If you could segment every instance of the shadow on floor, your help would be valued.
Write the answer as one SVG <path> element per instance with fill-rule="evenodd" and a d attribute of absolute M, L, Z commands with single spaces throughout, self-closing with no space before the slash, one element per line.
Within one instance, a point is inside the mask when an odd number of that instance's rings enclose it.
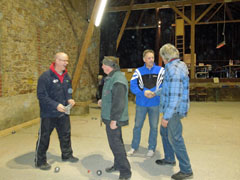
<path fill-rule="evenodd" d="M 20 156 L 16 157 L 13 159 L 7 162 L 7 166 L 12 169 L 20 169 L 35 168 L 34 160 L 35 156 L 35 152 L 30 152 L 25 154 L 24 154 Z M 47 160 L 49 164 L 53 164 L 55 162 L 62 162 L 61 157 L 59 156 L 54 155 L 48 152 L 47 153 Z"/>
<path fill-rule="evenodd" d="M 105 160 L 101 154 L 94 154 L 87 156 L 82 159 L 81 158 L 81 163 L 84 168 L 85 168 L 86 172 L 80 172 L 86 176 L 87 173 L 90 179 L 90 180 L 103 179 L 117 179 L 119 175 L 119 172 L 111 173 L 107 173 L 105 172 L 105 168 L 110 167 L 113 165 L 113 162 L 108 160 Z M 99 170 L 103 173 L 100 175 L 101 176 L 97 175 L 97 172 Z"/>
<path fill-rule="evenodd" d="M 141 175 L 142 173 L 142 177 L 145 177 L 146 175 L 155 176 L 165 175 L 168 176 L 172 174 L 173 174 L 174 170 L 173 171 L 174 167 L 170 166 L 160 166 L 155 163 L 156 160 L 159 159 L 163 158 L 159 151 L 157 150 L 156 149 L 155 155 L 151 158 L 146 157 L 146 154 L 148 150 L 147 148 L 139 146 L 139 148 L 137 152 L 132 156 L 128 157 L 129 160 L 131 160 L 131 165 L 138 169 L 138 173 L 139 171 Z M 130 150 L 131 149 L 131 145 L 129 144 L 125 144 L 126 151 Z"/>

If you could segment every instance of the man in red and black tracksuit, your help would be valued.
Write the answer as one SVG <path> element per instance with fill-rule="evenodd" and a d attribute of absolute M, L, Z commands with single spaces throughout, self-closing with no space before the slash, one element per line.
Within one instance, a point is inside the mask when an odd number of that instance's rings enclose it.
<path fill-rule="evenodd" d="M 39 77 L 37 89 L 37 96 L 39 101 L 40 109 L 40 114 L 41 120 L 37 143 L 36 145 L 35 166 L 43 170 L 48 170 L 52 167 L 47 162 L 46 152 L 47 152 L 49 144 L 50 136 L 54 128 L 56 128 L 60 142 L 60 146 L 62 154 L 62 161 L 77 162 L 78 158 L 74 157 L 71 145 L 71 135 L 70 120 L 69 115 L 66 111 L 66 106 L 69 105 L 74 106 L 75 102 L 72 98 L 72 93 L 71 80 L 67 72 L 66 68 L 68 64 L 68 55 L 62 52 L 60 52 L 55 55 L 55 61 L 50 67 L 50 69 L 45 72 Z"/>

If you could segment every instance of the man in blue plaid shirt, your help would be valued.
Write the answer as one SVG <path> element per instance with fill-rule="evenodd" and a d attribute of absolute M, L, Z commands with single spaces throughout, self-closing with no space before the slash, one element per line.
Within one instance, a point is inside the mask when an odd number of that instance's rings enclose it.
<path fill-rule="evenodd" d="M 169 44 L 165 44 L 160 50 L 160 55 L 164 61 L 165 67 L 165 74 L 162 89 L 155 94 L 160 96 L 160 111 L 163 115 L 161 122 L 160 134 L 161 134 L 165 157 L 164 159 L 156 160 L 156 164 L 161 165 L 176 165 L 175 154 L 179 161 L 180 171 L 172 176 L 172 179 L 179 180 L 188 179 L 193 177 L 193 173 L 191 167 L 190 161 L 182 135 L 182 126 L 181 119 L 186 116 L 189 108 L 189 84 L 188 69 L 184 62 L 180 61 L 179 56 L 179 51 L 173 45 Z"/>

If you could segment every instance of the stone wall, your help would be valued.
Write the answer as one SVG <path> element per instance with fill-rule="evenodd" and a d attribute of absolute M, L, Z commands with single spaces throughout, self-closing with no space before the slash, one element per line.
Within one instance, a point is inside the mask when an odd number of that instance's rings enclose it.
<path fill-rule="evenodd" d="M 23 122 L 28 121 L 39 116 L 39 110 L 35 110 L 38 105 L 36 94 L 37 81 L 42 72 L 46 71 L 50 65 L 56 52 L 61 51 L 66 52 L 70 58 L 70 62 L 68 68 L 69 74 L 72 78 L 75 69 L 83 40 L 87 29 L 88 23 L 86 19 L 89 12 L 87 9 L 89 3 L 88 0 L 76 1 L 78 0 L 36 0 L 32 1 L 26 0 L 17 1 L 11 0 L 1 0 L 0 9 L 0 99 L 0 130 L 4 129 Z M 100 40 L 99 29 L 95 29 L 92 41 L 89 47 L 86 62 L 83 69 L 78 90 L 82 90 L 77 97 L 77 101 L 92 99 L 96 93 L 97 76 L 99 69 L 99 42 Z M 24 106 L 24 104 L 29 103 L 29 98 L 25 100 L 26 95 L 32 98 L 31 105 L 34 109 Z M 10 107 L 13 102 L 15 110 L 12 108 L 3 109 L 2 102 Z M 25 112 L 21 114 L 16 115 L 15 112 Z M 3 113 L 9 116 L 4 119 Z"/>

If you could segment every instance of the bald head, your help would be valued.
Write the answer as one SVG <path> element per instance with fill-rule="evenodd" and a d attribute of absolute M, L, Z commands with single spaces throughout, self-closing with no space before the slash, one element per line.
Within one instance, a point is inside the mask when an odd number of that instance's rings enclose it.
<path fill-rule="evenodd" d="M 57 72 L 62 73 L 66 68 L 67 67 L 69 58 L 67 54 L 63 52 L 58 52 L 57 54 L 56 52 L 55 59 L 55 69 Z"/>
<path fill-rule="evenodd" d="M 58 52 L 57 54 L 56 52 L 55 59 L 55 60 L 58 59 L 68 59 L 68 55 L 66 53 L 62 52 Z"/>

